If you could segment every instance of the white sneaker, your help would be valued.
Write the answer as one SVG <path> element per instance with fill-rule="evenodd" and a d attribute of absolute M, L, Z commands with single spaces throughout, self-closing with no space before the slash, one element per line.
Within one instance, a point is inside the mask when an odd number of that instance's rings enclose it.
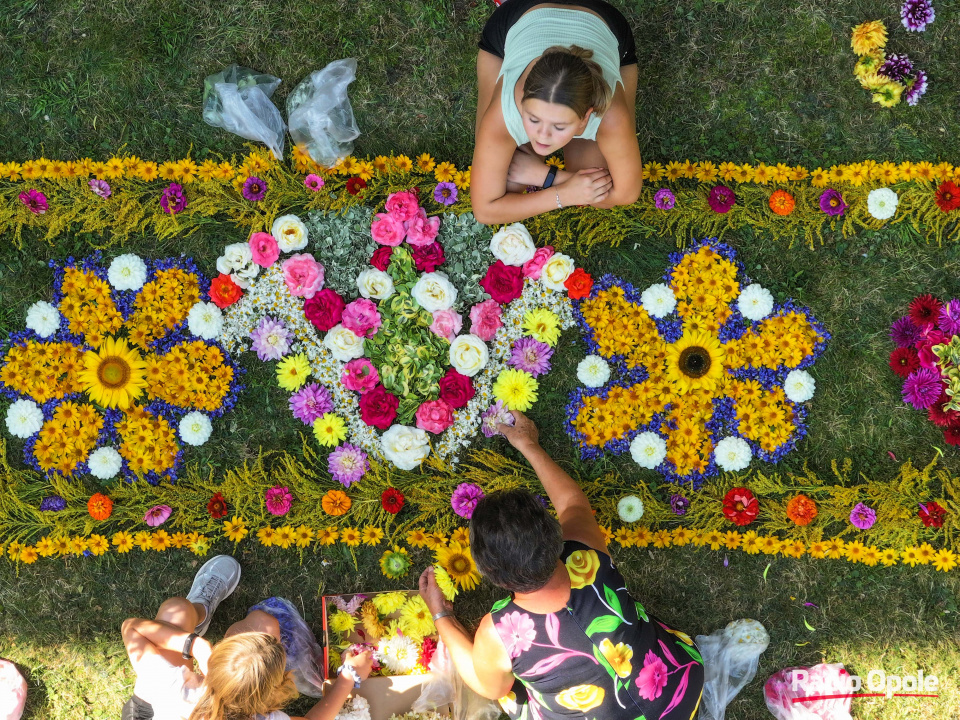
<path fill-rule="evenodd" d="M 224 555 L 219 555 L 209 560 L 200 568 L 196 575 L 190 591 L 185 598 L 192 602 L 201 604 L 207 609 L 204 618 L 196 627 L 194 632 L 202 636 L 207 629 L 214 613 L 219 604 L 235 590 L 240 580 L 241 570 L 240 564 L 232 557 Z"/>

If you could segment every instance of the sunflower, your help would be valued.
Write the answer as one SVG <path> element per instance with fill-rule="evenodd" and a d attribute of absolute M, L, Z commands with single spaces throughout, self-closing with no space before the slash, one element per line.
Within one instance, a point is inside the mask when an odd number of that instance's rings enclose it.
<path fill-rule="evenodd" d="M 724 367 L 725 349 L 720 339 L 705 332 L 684 333 L 680 340 L 666 347 L 666 376 L 675 385 L 677 393 L 684 394 L 692 390 L 713 391 L 724 376 Z"/>
<path fill-rule="evenodd" d="M 451 578 L 461 589 L 472 590 L 477 586 L 480 580 L 480 576 L 475 564 L 469 547 L 464 547 L 457 543 L 452 542 L 447 546 L 436 550 L 436 560 L 444 568 Z"/>
<path fill-rule="evenodd" d="M 127 409 L 146 387 L 146 364 L 136 350 L 128 347 L 125 340 L 107 337 L 98 351 L 88 350 L 82 357 L 83 369 L 77 374 L 77 379 L 92 401 L 104 407 Z"/>

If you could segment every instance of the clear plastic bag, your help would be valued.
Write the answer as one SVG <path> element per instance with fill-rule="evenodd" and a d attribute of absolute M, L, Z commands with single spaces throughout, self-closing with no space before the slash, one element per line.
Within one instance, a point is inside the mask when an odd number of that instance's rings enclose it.
<path fill-rule="evenodd" d="M 422 713 L 453 704 L 453 720 L 497 720 L 501 714 L 500 705 L 477 694 L 465 684 L 456 669 L 444 644 L 440 641 L 429 666 L 431 679 L 424 684 L 420 697 L 413 704 L 411 710 L 416 713 Z"/>
<path fill-rule="evenodd" d="M 792 702 L 796 698 L 826 695 L 850 695 L 853 691 L 853 684 L 849 675 L 841 663 L 829 664 L 819 664 L 812 667 L 793 667 L 780 670 L 768 679 L 764 687 L 764 696 L 767 707 L 777 720 L 852 720 L 850 712 L 852 703 L 850 697 L 825 699 L 799 703 Z"/>
<path fill-rule="evenodd" d="M 270 99 L 282 80 L 273 76 L 258 73 L 251 69 L 232 64 L 223 71 L 207 77 L 204 82 L 203 120 L 214 127 L 219 127 L 247 139 L 262 142 L 269 148 L 277 159 L 282 159 L 286 127 L 279 111 Z"/>
<path fill-rule="evenodd" d="M 14 664 L 8 660 L 0 659 L 0 720 L 20 720 L 23 714 L 27 693 L 27 683 Z"/>
<path fill-rule="evenodd" d="M 740 691 L 755 677 L 760 656 L 769 644 L 769 636 L 763 626 L 755 620 L 740 620 L 729 623 L 723 630 L 717 631 L 708 636 L 696 636 L 696 643 L 703 658 L 705 675 L 704 687 L 699 716 L 699 720 L 723 720 L 727 706 Z"/>
<path fill-rule="evenodd" d="M 356 77 L 357 63 L 355 59 L 349 58 L 332 62 L 321 70 L 314 72 L 300 83 L 287 98 L 287 112 L 289 124 L 289 131 L 295 145 L 305 149 L 312 159 L 322 166 L 331 167 L 353 151 L 353 142 L 360 134 L 348 96 L 347 89 Z"/>
<path fill-rule="evenodd" d="M 286 670 L 292 671 L 296 688 L 301 694 L 316 698 L 322 697 L 323 693 L 322 686 L 324 679 L 321 669 L 323 665 L 323 654 L 322 649 L 317 642 L 313 632 L 303 619 L 294 605 L 285 599 L 277 597 L 271 597 L 250 608 L 250 612 L 260 610 L 269 614 L 276 618 L 280 627 L 281 641 L 287 654 Z"/>

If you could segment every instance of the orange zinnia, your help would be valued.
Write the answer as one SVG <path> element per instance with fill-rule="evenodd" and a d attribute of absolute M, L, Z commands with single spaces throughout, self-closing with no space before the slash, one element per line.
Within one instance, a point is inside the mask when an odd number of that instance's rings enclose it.
<path fill-rule="evenodd" d="M 773 192 L 769 200 L 769 205 L 771 209 L 775 214 L 783 216 L 789 215 L 795 209 L 795 199 L 791 194 L 781 189 L 779 189 Z"/>
<path fill-rule="evenodd" d="M 796 524 L 800 526 L 804 526 L 811 523 L 818 513 L 815 502 L 805 495 L 799 493 L 788 502 L 786 511 L 789 518 Z"/>
<path fill-rule="evenodd" d="M 343 515 L 350 509 L 352 502 L 348 496 L 343 491 L 337 490 L 330 490 L 322 497 L 322 507 L 325 513 L 332 516 L 339 516 Z"/>
<path fill-rule="evenodd" d="M 111 516 L 113 504 L 111 499 L 107 496 L 101 493 L 97 492 L 89 498 L 87 506 L 89 515 L 94 519 L 98 521 L 106 520 Z"/>

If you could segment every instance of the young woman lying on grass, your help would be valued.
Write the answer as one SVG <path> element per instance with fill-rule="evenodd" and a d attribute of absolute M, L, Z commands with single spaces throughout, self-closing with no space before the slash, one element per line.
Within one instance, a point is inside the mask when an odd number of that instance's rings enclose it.
<path fill-rule="evenodd" d="M 642 182 L 642 165 L 635 127 L 635 106 L 638 72 L 634 40 L 624 15 L 602 0 L 577 0 L 548 4 L 533 0 L 508 0 L 495 11 L 483 30 L 477 64 L 478 94 L 475 149 L 471 175 L 471 197 L 475 218 L 486 224 L 511 223 L 566 206 L 587 205 L 604 208 L 633 203 L 639 198 Z M 565 170 L 548 167 L 543 159 L 563 148 Z M 542 188 L 541 192 L 524 192 L 529 188 Z"/>

